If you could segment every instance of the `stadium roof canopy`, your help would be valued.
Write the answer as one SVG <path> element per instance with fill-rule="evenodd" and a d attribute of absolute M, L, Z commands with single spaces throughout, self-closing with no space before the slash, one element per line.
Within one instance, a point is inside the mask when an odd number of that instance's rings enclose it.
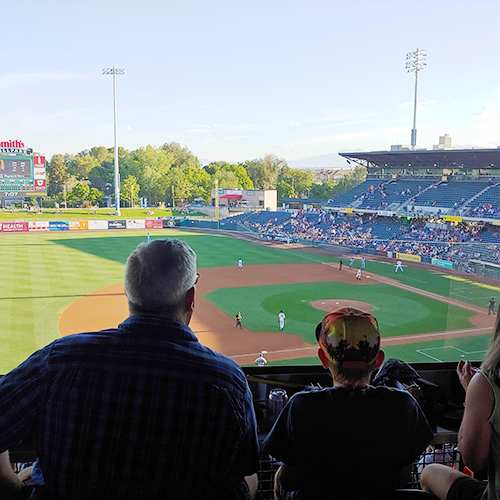
<path fill-rule="evenodd" d="M 500 148 L 495 149 L 431 150 L 403 151 L 385 151 L 353 153 L 338 153 L 349 161 L 357 163 L 364 162 L 369 169 L 417 169 L 421 168 L 432 169 L 458 169 L 462 170 L 479 169 L 500 169 Z"/>

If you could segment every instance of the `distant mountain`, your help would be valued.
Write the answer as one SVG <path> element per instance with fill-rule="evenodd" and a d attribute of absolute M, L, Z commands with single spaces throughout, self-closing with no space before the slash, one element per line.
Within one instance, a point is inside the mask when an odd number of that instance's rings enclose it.
<path fill-rule="evenodd" d="M 321 155 L 305 158 L 304 159 L 287 161 L 289 167 L 295 169 L 346 169 L 351 167 L 338 153 L 331 153 L 329 154 Z"/>

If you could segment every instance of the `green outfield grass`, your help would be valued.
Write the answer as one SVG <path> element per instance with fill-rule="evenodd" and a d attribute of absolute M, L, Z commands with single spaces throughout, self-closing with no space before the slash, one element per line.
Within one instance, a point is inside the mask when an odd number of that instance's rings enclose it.
<path fill-rule="evenodd" d="M 50 220 L 80 220 L 103 219 L 110 219 L 110 214 L 114 214 L 114 207 L 110 208 L 99 208 L 95 210 L 83 208 L 75 209 L 71 208 L 67 209 L 62 208 L 58 209 L 43 209 L 42 213 L 30 212 L 26 210 L 17 210 L 13 213 L 6 210 L 0 210 L 0 221 L 26 220 L 24 221 L 37 220 L 41 221 Z M 159 209 L 151 206 L 149 209 L 135 208 L 122 208 L 120 217 L 115 217 L 118 219 L 133 219 L 159 217 L 181 216 L 185 215 L 178 210 L 164 209 Z M 208 217 L 204 214 L 199 212 L 191 215 L 189 216 Z M 148 215 L 148 210 L 154 212 L 154 215 Z M 62 213 L 55 213 L 56 211 Z"/>
<path fill-rule="evenodd" d="M 244 326 L 253 331 L 279 331 L 277 316 L 281 309 L 286 313 L 285 332 L 297 335 L 313 345 L 316 341 L 314 333 L 315 327 L 327 312 L 313 308 L 310 302 L 328 299 L 344 299 L 355 300 L 372 304 L 375 308 L 372 312 L 378 320 L 382 335 L 386 337 L 468 328 L 472 327 L 469 319 L 474 313 L 445 303 L 382 284 L 363 286 L 334 282 L 313 283 L 222 289 L 215 290 L 205 295 L 205 299 L 233 318 L 237 311 L 241 311 Z"/>
<path fill-rule="evenodd" d="M 408 345 L 387 346 L 383 347 L 387 359 L 392 358 L 402 359 L 409 363 L 429 363 L 456 362 L 462 359 L 464 360 L 477 361 L 482 359 L 489 343 L 490 335 L 482 335 L 480 336 L 466 337 L 437 341 L 416 343 Z M 320 365 L 318 357 L 314 356 L 300 359 L 300 365 Z M 298 364 L 297 360 L 270 361 L 268 365 L 284 366 Z"/>
<path fill-rule="evenodd" d="M 122 282 L 124 264 L 129 253 L 141 242 L 146 240 L 146 230 L 137 231 L 12 233 L 0 235 L 1 288 L 0 293 L 1 341 L 0 374 L 9 371 L 36 350 L 58 337 L 58 319 L 64 309 L 79 298 L 96 290 Z M 233 318 L 236 309 L 242 311 L 245 326 L 255 331 L 278 331 L 277 314 L 281 308 L 287 313 L 286 332 L 298 334 L 312 344 L 315 325 L 324 313 L 311 307 L 308 302 L 330 298 L 354 299 L 373 304 L 385 336 L 468 327 L 470 312 L 385 285 L 359 286 L 336 283 L 314 283 L 264 287 L 251 287 L 214 291 L 206 297 Z M 245 264 L 283 264 L 325 262 L 337 262 L 338 258 L 322 256 L 303 251 L 271 248 L 221 235 L 172 230 L 150 230 L 152 237 L 177 237 L 189 243 L 198 255 L 198 267 L 235 266 L 240 256 Z M 461 282 L 449 279 L 446 274 L 405 266 L 405 274 L 395 274 L 393 265 L 368 261 L 366 273 L 372 272 L 396 278 L 413 286 L 456 298 L 485 307 L 491 295 L 500 300 L 499 290 L 492 290 L 471 282 Z M 487 335 L 444 342 L 443 357 L 450 356 L 460 359 L 461 353 L 448 347 L 467 342 L 467 352 L 482 352 L 487 344 Z M 430 361 L 431 351 L 418 352 L 419 343 L 391 348 L 387 350 L 408 361 Z M 311 362 L 306 359 L 286 363 Z"/>

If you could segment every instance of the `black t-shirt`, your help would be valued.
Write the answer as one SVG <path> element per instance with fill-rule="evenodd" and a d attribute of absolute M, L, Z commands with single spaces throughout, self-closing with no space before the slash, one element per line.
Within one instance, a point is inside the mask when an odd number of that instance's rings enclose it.
<path fill-rule="evenodd" d="M 320 498 L 327 494 L 329 498 L 345 498 L 365 495 L 394 488 L 402 468 L 417 458 L 434 437 L 424 415 L 415 399 L 408 392 L 390 388 L 369 386 L 365 388 L 350 390 L 338 387 L 297 393 L 290 400 L 264 442 L 264 449 L 279 461 L 298 468 L 301 476 L 300 499 Z"/>

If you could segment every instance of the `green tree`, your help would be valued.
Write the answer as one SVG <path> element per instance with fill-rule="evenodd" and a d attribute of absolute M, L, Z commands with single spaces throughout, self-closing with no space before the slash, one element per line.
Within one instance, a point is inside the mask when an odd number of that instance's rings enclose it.
<path fill-rule="evenodd" d="M 213 176 L 213 180 L 217 179 L 218 183 L 219 189 L 239 189 L 239 181 L 237 176 L 234 172 L 222 169 L 218 170 Z"/>
<path fill-rule="evenodd" d="M 89 155 L 97 159 L 101 165 L 106 162 L 112 163 L 114 160 L 114 156 L 113 149 L 108 149 L 103 146 L 94 147 L 89 151 Z"/>
<path fill-rule="evenodd" d="M 87 184 L 81 183 L 80 182 L 75 185 L 71 191 L 71 195 L 75 201 L 79 201 L 83 202 L 89 200 L 90 192 L 90 188 Z"/>
<path fill-rule="evenodd" d="M 164 193 L 165 198 L 171 200 L 172 206 L 179 206 L 192 198 L 193 184 L 187 179 L 185 174 L 181 168 L 173 167 L 167 175 L 167 185 L 169 186 L 169 190 Z"/>
<path fill-rule="evenodd" d="M 173 159 L 172 162 L 172 166 L 174 166 L 183 169 L 190 167 L 200 168 L 200 164 L 198 158 L 194 156 L 187 146 L 182 147 L 181 145 L 175 142 L 166 143 L 161 146 L 161 150 L 171 154 Z"/>
<path fill-rule="evenodd" d="M 295 196 L 304 197 L 308 196 L 309 189 L 312 187 L 313 181 L 312 172 L 308 170 L 294 169 L 289 168 L 288 166 L 284 166 L 280 171 L 279 176 L 279 180 L 284 180 L 293 187 Z"/>
<path fill-rule="evenodd" d="M 314 198 L 331 199 L 332 195 L 335 184 L 335 180 L 329 180 L 322 183 L 313 183 L 313 184 L 309 192 L 309 197 Z"/>
<path fill-rule="evenodd" d="M 57 154 L 52 156 L 52 159 L 47 164 L 47 175 L 48 195 L 53 196 L 58 193 L 63 191 L 63 186 L 65 182 L 69 177 L 67 165 L 62 154 Z"/>
<path fill-rule="evenodd" d="M 132 207 L 135 204 L 139 203 L 140 186 L 135 176 L 130 176 L 120 181 L 120 187 L 121 199 L 127 201 Z"/>
<path fill-rule="evenodd" d="M 295 192 L 292 185 L 287 182 L 284 180 L 279 180 L 277 183 L 277 197 L 279 202 L 283 199 L 281 198 L 286 198 L 290 197 L 291 198 L 295 197 Z"/>
<path fill-rule="evenodd" d="M 73 175 L 79 180 L 88 180 L 90 171 L 95 167 L 100 166 L 99 162 L 96 158 L 89 156 L 76 156 L 68 163 L 68 172 Z"/>
<path fill-rule="evenodd" d="M 209 201 L 211 198 L 211 189 L 213 185 L 212 177 L 204 169 L 193 167 L 188 167 L 184 169 L 185 179 L 191 183 L 193 187 L 191 193 L 191 199 L 188 201 L 192 201 L 196 198 L 202 197 L 204 201 Z"/>
<path fill-rule="evenodd" d="M 104 198 L 105 194 L 101 191 L 96 188 L 92 187 L 90 190 L 88 199 L 93 203 L 97 202 L 101 202 Z"/>
<path fill-rule="evenodd" d="M 354 171 L 350 174 L 344 175 L 340 181 L 335 186 L 333 189 L 333 194 L 340 194 L 349 190 L 355 187 L 360 184 L 366 180 L 366 168 L 357 164 Z"/>
<path fill-rule="evenodd" d="M 141 187 L 141 195 L 148 197 L 150 203 L 154 204 L 159 201 L 163 201 L 171 185 L 168 175 L 174 160 L 173 154 L 160 148 L 155 148 L 151 146 L 145 148 L 141 148 L 132 152 L 130 157 L 126 156 L 123 161 L 124 165 L 124 172 L 128 175 L 134 175 Z"/>
<path fill-rule="evenodd" d="M 273 154 L 268 154 L 262 159 L 254 160 L 245 162 L 243 166 L 244 166 L 256 189 L 276 189 L 278 177 L 280 170 L 287 165 L 286 161 Z"/>

